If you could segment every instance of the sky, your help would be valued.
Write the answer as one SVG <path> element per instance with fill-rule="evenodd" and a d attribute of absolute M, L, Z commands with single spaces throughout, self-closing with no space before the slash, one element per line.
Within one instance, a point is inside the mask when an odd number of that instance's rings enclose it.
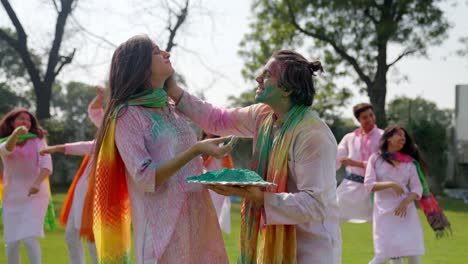
<path fill-rule="evenodd" d="M 176 71 L 184 76 L 187 81 L 186 89 L 192 92 L 204 91 L 207 100 L 218 105 L 228 105 L 228 95 L 237 95 L 254 87 L 254 80 L 244 80 L 240 73 L 244 65 L 242 58 L 238 56 L 239 44 L 245 33 L 249 32 L 249 24 L 253 19 L 250 9 L 250 1 L 246 0 L 226 1 L 208 0 L 192 0 L 193 8 L 186 22 L 176 36 L 177 45 L 171 53 L 171 60 Z M 398 82 L 389 74 L 387 102 L 396 96 L 405 95 L 411 97 L 420 96 L 435 103 L 441 108 L 455 108 L 455 84 L 468 84 L 468 57 L 462 58 L 455 55 L 455 50 L 460 47 L 458 40 L 461 36 L 468 36 L 468 0 L 458 0 L 457 6 L 444 3 L 442 7 L 452 25 L 448 37 L 442 45 L 429 49 L 427 58 L 417 57 L 404 59 L 397 64 L 398 71 L 408 77 L 406 81 Z M 98 1 L 80 0 L 78 8 L 69 24 L 71 28 L 76 29 L 81 26 L 87 29 L 91 34 L 100 36 L 117 46 L 135 34 L 147 34 L 163 48 L 167 40 L 167 34 L 164 28 L 166 14 L 166 10 L 157 6 L 167 1 L 152 1 L 153 3 L 131 0 L 102 0 Z M 60 81 L 77 80 L 92 84 L 102 84 L 107 77 L 111 56 L 115 47 L 82 31 L 74 31 L 67 34 L 64 44 L 64 50 L 69 52 L 75 47 L 77 51 L 72 65 L 68 65 L 59 76 Z M 45 52 L 50 43 L 54 25 L 55 15 L 49 1 L 25 1 L 17 0 L 11 2 L 28 32 L 31 46 L 39 52 Z M 361 95 L 354 89 L 355 96 L 351 101 L 347 109 L 343 109 L 345 116 L 351 116 L 350 108 L 353 104 L 370 100 L 367 96 Z M 0 7 L 0 26 L 11 26 L 4 10 Z"/>

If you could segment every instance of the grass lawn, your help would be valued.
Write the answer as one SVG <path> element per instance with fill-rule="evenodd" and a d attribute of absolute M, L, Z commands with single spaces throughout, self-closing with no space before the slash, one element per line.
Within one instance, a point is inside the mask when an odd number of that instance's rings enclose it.
<path fill-rule="evenodd" d="M 459 200 L 445 198 L 440 200 L 441 204 L 451 222 L 454 235 L 446 239 L 436 240 L 433 233 L 420 212 L 424 230 L 426 249 L 426 253 L 422 259 L 422 263 L 429 264 L 461 264 L 468 263 L 468 218 L 468 205 Z M 342 226 L 343 244 L 343 264 L 355 264 L 367 263 L 373 257 L 372 234 L 372 227 L 368 224 L 345 224 Z M 66 244 L 64 240 L 64 229 L 60 227 L 53 231 L 46 230 L 46 238 L 40 240 L 42 251 L 44 264 L 64 264 L 68 263 Z M 230 263 L 234 263 L 238 252 L 239 224 L 240 219 L 239 214 L 239 204 L 233 204 L 232 211 L 232 233 L 229 235 L 224 234 L 225 244 L 230 259 Z M 54 196 L 55 207 L 57 214 L 60 212 L 61 204 L 64 198 L 65 194 L 58 194 Z M 5 248 L 0 245 L 0 263 L 6 263 L 5 254 Z M 21 247 L 23 263 L 28 263 L 26 253 L 23 246 Z M 3 226 L 0 232 L 0 244 L 4 246 L 3 237 Z"/>

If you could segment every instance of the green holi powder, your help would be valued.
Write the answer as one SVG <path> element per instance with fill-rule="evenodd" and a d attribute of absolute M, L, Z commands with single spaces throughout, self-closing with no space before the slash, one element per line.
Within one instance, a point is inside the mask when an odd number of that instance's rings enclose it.
<path fill-rule="evenodd" d="M 230 137 L 226 139 L 223 143 L 223 145 L 225 145 L 229 144 L 229 143 L 232 139 L 234 136 L 230 136 Z"/>
<path fill-rule="evenodd" d="M 220 181 L 227 182 L 266 182 L 255 172 L 250 170 L 242 169 L 229 169 L 225 168 L 220 171 L 210 171 L 203 174 L 199 176 L 192 176 L 187 178 L 186 181 L 194 181 L 215 182 L 222 182 Z"/>
<path fill-rule="evenodd" d="M 154 112 L 149 114 L 153 122 L 150 132 L 153 137 L 157 136 L 162 133 L 175 135 L 179 132 L 178 131 L 179 128 L 169 123 L 164 122 L 161 113 L 154 113 Z"/>

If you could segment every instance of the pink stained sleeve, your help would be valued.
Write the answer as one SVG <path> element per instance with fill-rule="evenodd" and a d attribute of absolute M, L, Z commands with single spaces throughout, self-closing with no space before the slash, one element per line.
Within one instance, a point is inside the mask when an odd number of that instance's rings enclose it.
<path fill-rule="evenodd" d="M 336 176 L 335 165 L 337 149 L 336 141 L 331 133 L 321 130 L 320 131 L 308 132 L 303 131 L 298 135 L 294 149 L 294 159 L 288 162 L 293 175 L 290 175 L 295 181 L 298 192 L 292 193 L 264 193 L 265 221 L 267 225 L 283 224 L 288 225 L 293 225 L 313 221 L 323 221 L 331 208 L 331 204 L 336 202 Z"/>
<path fill-rule="evenodd" d="M 156 164 L 154 164 L 152 158 L 147 150 L 145 146 L 145 134 L 149 131 L 144 127 L 144 123 L 139 114 L 140 110 L 136 107 L 126 107 L 119 115 L 116 126 L 115 142 L 121 157 L 125 165 L 127 172 L 131 178 L 131 179 L 142 192 L 154 192 L 155 190 Z"/>
<path fill-rule="evenodd" d="M 337 155 L 336 162 L 336 170 L 338 170 L 341 168 L 341 164 L 340 159 L 346 157 L 348 157 L 348 142 L 349 134 L 346 134 L 342 139 L 338 145 Z"/>
<path fill-rule="evenodd" d="M 365 171 L 367 168 L 368 161 L 366 160 L 364 161 L 362 161 L 364 165 L 365 169 L 364 167 Z"/>
<path fill-rule="evenodd" d="M 38 164 L 39 168 L 49 170 L 49 175 L 52 174 L 53 170 L 51 155 L 50 154 L 40 155 L 38 153 Z M 40 139 L 38 140 L 37 141 L 37 151 L 47 147 L 47 145 L 44 140 Z"/>
<path fill-rule="evenodd" d="M 367 163 L 367 165 L 364 180 L 364 185 L 365 189 L 369 192 L 372 192 L 372 190 L 376 182 L 376 162 L 379 156 L 378 154 L 372 154 Z"/>
<path fill-rule="evenodd" d="M 65 154 L 68 155 L 73 155 L 80 156 L 89 155 L 92 153 L 94 146 L 95 141 L 93 140 L 91 141 L 82 141 L 70 143 L 66 143 L 65 146 Z"/>
<path fill-rule="evenodd" d="M 216 135 L 223 136 L 232 134 L 241 137 L 252 137 L 254 136 L 257 125 L 271 109 L 267 106 L 262 104 L 258 104 L 242 108 L 230 108 L 228 109 L 215 106 L 207 102 L 203 101 L 185 91 L 177 106 L 178 110 L 188 117 L 203 129 L 209 133 Z"/>
<path fill-rule="evenodd" d="M 88 107 L 88 116 L 94 125 L 99 128 L 102 122 L 104 115 L 104 110 L 101 108 L 91 108 L 89 105 Z"/>

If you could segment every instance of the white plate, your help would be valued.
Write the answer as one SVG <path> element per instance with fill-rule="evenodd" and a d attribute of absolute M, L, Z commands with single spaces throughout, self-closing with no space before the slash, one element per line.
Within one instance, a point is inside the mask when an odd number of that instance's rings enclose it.
<path fill-rule="evenodd" d="M 218 181 L 219 182 L 210 181 L 190 180 L 186 181 L 188 182 L 197 183 L 208 185 L 226 185 L 245 186 L 254 186 L 265 187 L 276 186 L 276 184 L 275 183 L 267 182 L 236 182 Z"/>

